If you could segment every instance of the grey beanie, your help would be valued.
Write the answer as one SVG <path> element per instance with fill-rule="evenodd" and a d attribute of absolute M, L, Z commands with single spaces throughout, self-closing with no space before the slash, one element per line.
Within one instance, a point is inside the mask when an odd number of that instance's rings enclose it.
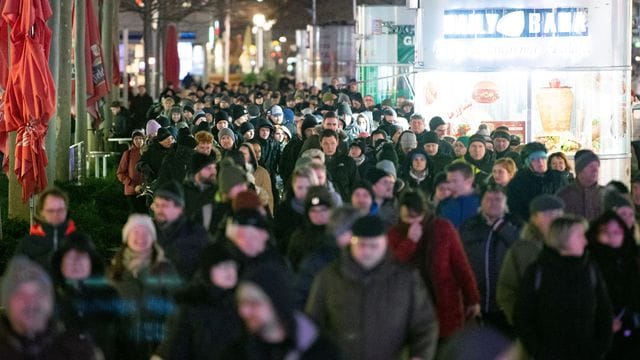
<path fill-rule="evenodd" d="M 41 290 L 46 293 L 53 302 L 53 289 L 52 282 L 49 276 L 39 264 L 23 256 L 14 256 L 11 260 L 3 277 L 0 290 L 0 304 L 5 310 L 8 309 L 10 299 L 13 294 L 22 284 L 32 282 L 38 284 Z"/>
<path fill-rule="evenodd" d="M 173 201 L 177 205 L 181 207 L 185 206 L 184 192 L 181 185 L 175 180 L 171 180 L 163 184 L 156 190 L 154 194 L 154 198 L 157 197 Z"/>
<path fill-rule="evenodd" d="M 227 128 L 224 128 L 220 130 L 218 134 L 218 138 L 219 140 L 223 137 L 221 136 L 229 136 L 235 143 L 235 137 L 234 133 L 231 129 Z"/>
<path fill-rule="evenodd" d="M 576 174 L 578 174 L 584 170 L 590 163 L 595 161 L 600 162 L 599 157 L 592 151 L 587 149 L 583 149 L 576 152 L 574 156 L 575 162 L 575 166 Z"/>
<path fill-rule="evenodd" d="M 416 135 L 412 132 L 408 131 L 405 131 L 400 137 L 400 144 L 401 148 L 414 148 L 418 146 L 418 143 Z"/>

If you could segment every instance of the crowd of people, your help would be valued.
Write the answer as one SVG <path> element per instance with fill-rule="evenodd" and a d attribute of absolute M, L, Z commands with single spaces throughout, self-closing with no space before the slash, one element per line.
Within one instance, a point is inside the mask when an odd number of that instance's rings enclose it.
<path fill-rule="evenodd" d="M 376 104 L 371 94 L 361 95 L 354 80 L 343 86 L 337 80 L 322 88 L 283 81 L 278 88 L 220 83 L 176 91 L 167 87 L 156 103 L 141 86 L 127 107 L 117 102 L 110 105 L 114 116 L 113 137 L 132 137 L 131 145 L 122 155 L 117 172 L 129 205 L 129 217 L 122 229 L 121 245 L 111 260 L 100 258 L 89 234 L 78 231 L 69 215 L 67 194 L 53 187 L 39 195 L 34 224 L 19 244 L 1 283 L 0 359 L 304 359 L 640 359 L 640 259 L 637 217 L 640 204 L 640 177 L 633 179 L 631 190 L 620 181 L 599 185 L 600 159 L 591 149 L 577 150 L 573 169 L 564 153 L 549 154 L 543 143 L 523 143 L 505 127 L 490 129 L 483 125 L 473 135 L 454 138 L 447 135 L 447 123 L 441 117 L 423 118 L 405 97 Z"/>

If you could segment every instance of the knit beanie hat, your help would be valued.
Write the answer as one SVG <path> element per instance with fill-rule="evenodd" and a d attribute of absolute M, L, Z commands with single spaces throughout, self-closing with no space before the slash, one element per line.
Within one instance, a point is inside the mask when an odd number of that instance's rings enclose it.
<path fill-rule="evenodd" d="M 210 278 L 210 274 L 211 268 L 221 263 L 229 260 L 236 261 L 234 255 L 224 242 L 218 240 L 218 242 L 207 245 L 200 253 L 198 261 L 198 268 L 203 279 L 204 279 L 208 282 Z"/>
<path fill-rule="evenodd" d="M 283 112 L 283 108 L 278 105 L 273 105 L 270 110 L 271 115 L 275 116 L 280 115 L 284 115 Z"/>
<path fill-rule="evenodd" d="M 187 128 L 181 128 L 178 130 L 178 134 L 177 141 L 178 145 L 181 145 L 191 149 L 195 148 L 197 146 L 197 142 L 196 140 L 191 134 L 190 130 Z"/>
<path fill-rule="evenodd" d="M 397 178 L 397 174 L 396 169 L 394 163 L 390 160 L 381 160 L 376 164 L 376 168 L 382 170 L 395 178 Z M 376 184 L 373 181 L 372 184 Z"/>
<path fill-rule="evenodd" d="M 225 121 L 229 122 L 230 119 L 228 114 L 226 111 L 222 110 L 221 110 L 215 114 L 214 119 L 214 123 L 216 123 L 216 124 L 220 121 Z"/>
<path fill-rule="evenodd" d="M 469 138 L 469 145 L 470 145 L 475 142 L 479 142 L 483 144 L 484 146 L 486 143 L 486 141 L 485 136 L 480 134 L 476 133 Z"/>
<path fill-rule="evenodd" d="M 564 203 L 562 199 L 556 196 L 548 194 L 544 194 L 536 197 L 530 202 L 529 206 L 529 210 L 530 214 L 534 214 L 538 212 L 542 212 L 552 210 L 560 210 L 564 209 Z"/>
<path fill-rule="evenodd" d="M 263 208 L 262 202 L 261 202 L 259 197 L 255 191 L 251 189 L 244 191 L 237 194 L 235 198 L 232 201 L 231 205 L 234 212 L 244 209 L 248 209 L 259 210 Z"/>
<path fill-rule="evenodd" d="M 429 128 L 431 131 L 435 131 L 435 129 L 439 126 L 444 125 L 446 124 L 444 120 L 440 117 L 438 116 L 434 116 L 429 122 Z"/>
<path fill-rule="evenodd" d="M 135 213 L 130 215 L 129 215 L 128 219 L 122 229 L 122 240 L 123 244 L 126 244 L 129 234 L 133 228 L 137 226 L 144 226 L 151 236 L 152 241 L 155 241 L 157 238 L 157 234 L 155 225 L 151 217 L 146 214 L 141 214 Z"/>
<path fill-rule="evenodd" d="M 254 118 L 260 115 L 260 111 L 259 107 L 255 104 L 249 104 L 247 107 L 247 111 L 250 117 Z"/>
<path fill-rule="evenodd" d="M 270 222 L 264 214 L 259 211 L 255 209 L 245 208 L 246 209 L 241 209 L 233 213 L 232 218 L 232 222 L 237 225 L 246 226 L 250 226 L 264 230 L 269 231 L 270 229 Z"/>
<path fill-rule="evenodd" d="M 310 114 L 306 114 L 308 115 L 305 115 L 303 121 L 301 125 L 301 133 L 304 134 L 305 130 L 309 128 L 312 128 L 318 125 L 318 123 L 316 117 Z"/>
<path fill-rule="evenodd" d="M 628 194 L 623 194 L 617 191 L 613 190 L 608 190 L 610 191 L 606 191 L 603 197 L 603 211 L 611 210 L 615 211 L 617 209 L 623 207 L 627 207 L 634 208 L 633 202 L 631 198 L 630 198 Z"/>
<path fill-rule="evenodd" d="M 182 113 L 182 109 L 179 105 L 176 105 L 172 106 L 172 107 L 170 111 L 171 114 L 176 113 L 180 114 Z"/>
<path fill-rule="evenodd" d="M 163 115 L 159 115 L 156 117 L 156 121 L 160 124 L 161 127 L 167 127 L 171 125 L 171 121 L 167 116 Z"/>
<path fill-rule="evenodd" d="M 160 142 L 164 140 L 170 136 L 172 136 L 171 132 L 166 128 L 164 127 L 157 129 L 157 133 L 156 138 L 158 142 Z"/>
<path fill-rule="evenodd" d="M 431 131 L 430 131 L 426 133 L 424 137 L 424 143 L 427 144 L 437 144 L 439 143 L 439 139 L 437 134 L 435 132 Z"/>
<path fill-rule="evenodd" d="M 146 124 L 146 133 L 150 135 L 148 136 L 154 136 L 158 131 L 161 127 L 161 126 L 157 121 L 152 119 L 153 120 L 149 120 Z"/>
<path fill-rule="evenodd" d="M 248 121 L 247 121 L 240 126 L 239 130 L 242 135 L 243 135 L 249 131 L 252 130 L 254 130 L 254 127 L 252 123 Z"/>
<path fill-rule="evenodd" d="M 228 162 L 223 160 L 220 164 L 220 168 L 218 178 L 219 187 L 221 192 L 228 193 L 235 186 L 239 184 L 247 182 L 246 173 L 241 167 L 236 165 L 231 161 Z"/>
<path fill-rule="evenodd" d="M 53 302 L 53 287 L 52 282 L 48 274 L 44 271 L 40 265 L 24 256 L 14 256 L 11 260 L 8 265 L 3 277 L 0 289 L 0 304 L 5 310 L 9 308 L 10 299 L 13 294 L 22 284 L 29 283 L 36 283 L 39 287 L 49 298 L 50 302 Z"/>
<path fill-rule="evenodd" d="M 288 108 L 285 108 L 283 111 L 284 118 L 283 122 L 286 124 L 290 124 L 294 122 L 294 118 L 295 116 L 294 111 Z"/>
<path fill-rule="evenodd" d="M 224 128 L 220 130 L 218 134 L 218 139 L 220 139 L 224 136 L 228 136 L 232 138 L 231 139 L 235 141 L 236 140 L 235 137 L 233 130 L 232 130 L 228 128 Z"/>
<path fill-rule="evenodd" d="M 493 132 L 492 139 L 496 139 L 500 138 L 505 139 L 509 141 L 511 140 L 511 137 L 509 133 L 505 131 L 501 130 L 497 130 Z"/>
<path fill-rule="evenodd" d="M 470 138 L 467 136 L 460 136 L 462 137 L 458 137 L 456 141 L 459 142 L 461 142 L 467 149 L 469 146 L 469 142 Z"/>
<path fill-rule="evenodd" d="M 384 117 L 385 116 L 389 116 L 396 117 L 397 115 L 394 109 L 390 107 L 388 107 L 384 109 L 382 113 Z"/>
<path fill-rule="evenodd" d="M 385 171 L 380 169 L 376 167 L 377 168 L 372 168 L 367 172 L 366 179 L 368 181 L 373 185 L 374 185 L 381 179 L 387 176 L 391 175 Z"/>
<path fill-rule="evenodd" d="M 366 180 L 362 180 L 358 181 L 354 184 L 352 194 L 356 189 L 360 189 L 360 188 L 364 189 L 370 193 L 372 199 L 375 199 L 375 195 L 373 191 L 372 186 L 370 182 Z"/>
<path fill-rule="evenodd" d="M 231 110 L 232 119 L 235 120 L 243 116 L 248 114 L 248 113 L 244 106 L 240 105 L 233 105 L 230 110 Z"/>
<path fill-rule="evenodd" d="M 334 207 L 333 199 L 329 191 L 326 186 L 311 186 L 308 190 L 305 200 L 305 212 L 309 212 L 310 209 L 314 206 L 326 206 L 330 208 Z"/>
<path fill-rule="evenodd" d="M 185 112 L 189 112 L 193 114 L 195 113 L 195 111 L 193 107 L 194 106 L 188 105 L 184 105 L 183 107 L 183 111 Z"/>
<path fill-rule="evenodd" d="M 413 132 L 409 131 L 404 131 L 401 135 L 399 140 L 401 148 L 413 148 L 417 147 L 418 144 L 416 136 Z"/>
<path fill-rule="evenodd" d="M 214 152 L 212 152 L 208 155 L 196 152 L 191 156 L 189 167 L 189 174 L 195 174 L 207 166 L 211 164 L 215 164 L 216 158 Z"/>
<path fill-rule="evenodd" d="M 596 161 L 600 163 L 599 157 L 591 150 L 586 149 L 582 149 L 577 151 L 574 156 L 576 174 L 580 173 L 591 163 Z"/>
<path fill-rule="evenodd" d="M 184 197 L 184 193 L 181 185 L 175 180 L 171 180 L 161 185 L 154 193 L 154 197 L 157 197 L 173 201 L 177 206 L 184 207 L 185 203 Z"/>
<path fill-rule="evenodd" d="M 352 229 L 353 236 L 360 237 L 368 238 L 375 237 L 382 235 L 386 233 L 384 224 L 382 220 L 379 216 L 375 215 L 367 215 L 360 218 L 354 222 Z"/>

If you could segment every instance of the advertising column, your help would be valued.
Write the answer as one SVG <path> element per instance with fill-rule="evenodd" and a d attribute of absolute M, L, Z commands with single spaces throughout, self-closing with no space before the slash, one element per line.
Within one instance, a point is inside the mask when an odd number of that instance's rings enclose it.
<path fill-rule="evenodd" d="M 550 152 L 559 150 L 571 155 L 580 148 L 594 149 L 603 160 L 603 181 L 609 178 L 627 179 L 629 175 L 631 104 L 630 84 L 631 68 L 631 1 L 585 0 L 499 1 L 436 0 L 427 2 L 418 11 L 416 35 L 416 68 L 419 72 L 415 79 L 416 109 L 428 117 L 440 115 L 450 124 L 449 133 L 453 136 L 474 133 L 482 122 L 493 128 L 504 124 L 525 141 L 544 142 Z"/>

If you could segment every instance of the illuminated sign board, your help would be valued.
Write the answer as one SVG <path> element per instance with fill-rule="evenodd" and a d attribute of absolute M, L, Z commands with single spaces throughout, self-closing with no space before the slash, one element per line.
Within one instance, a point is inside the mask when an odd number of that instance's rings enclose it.
<path fill-rule="evenodd" d="M 554 8 L 532 9 L 493 8 L 489 9 L 478 9 L 444 10 L 444 39 L 507 38 L 565 37 L 588 36 L 588 8 Z"/>

